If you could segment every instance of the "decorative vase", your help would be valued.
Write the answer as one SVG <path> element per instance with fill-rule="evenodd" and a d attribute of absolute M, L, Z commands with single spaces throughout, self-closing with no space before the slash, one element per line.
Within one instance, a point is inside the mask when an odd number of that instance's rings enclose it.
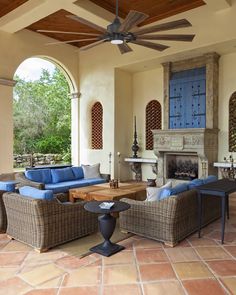
<path fill-rule="evenodd" d="M 150 187 L 156 187 L 156 179 L 147 179 L 147 186 Z"/>

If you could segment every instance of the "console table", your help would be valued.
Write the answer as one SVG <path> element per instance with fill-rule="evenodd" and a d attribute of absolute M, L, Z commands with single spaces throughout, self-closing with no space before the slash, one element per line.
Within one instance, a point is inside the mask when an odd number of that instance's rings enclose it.
<path fill-rule="evenodd" d="M 228 162 L 214 162 L 213 166 L 218 168 L 220 171 L 223 178 L 231 178 L 231 175 L 232 163 Z M 233 163 L 233 167 L 235 171 L 236 165 L 236 163 Z"/>
<path fill-rule="evenodd" d="M 33 167 L 28 166 L 24 169 L 26 170 L 30 170 L 45 169 L 59 169 L 63 168 L 72 167 L 72 165 L 68 164 L 54 164 L 50 165 L 45 165 L 31 166 Z"/>
<path fill-rule="evenodd" d="M 131 167 L 131 169 L 135 174 L 135 180 L 139 182 L 142 181 L 142 170 L 141 168 L 142 164 L 151 164 L 153 174 L 157 174 L 158 162 L 158 160 L 157 159 L 145 158 L 136 158 L 128 157 L 130 158 L 125 158 L 124 161 L 129 163 Z"/>
<path fill-rule="evenodd" d="M 201 235 L 202 219 L 202 198 L 206 195 L 217 196 L 221 198 L 221 242 L 223 245 L 224 241 L 225 219 L 225 211 L 227 211 L 227 216 L 229 220 L 229 194 L 230 194 L 236 191 L 236 180 L 224 179 L 222 179 L 217 181 L 209 183 L 196 187 L 198 191 L 198 223 L 199 221 L 198 233 L 199 239 Z"/>

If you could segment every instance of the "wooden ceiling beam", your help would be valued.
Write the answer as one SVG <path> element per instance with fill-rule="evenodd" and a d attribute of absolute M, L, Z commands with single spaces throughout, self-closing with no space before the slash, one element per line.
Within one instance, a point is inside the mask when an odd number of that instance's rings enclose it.
<path fill-rule="evenodd" d="M 231 0 L 204 0 L 207 5 L 214 11 L 216 12 L 221 10 L 226 9 L 231 7 Z"/>
<path fill-rule="evenodd" d="M 4 16 L 0 20 L 0 30 L 10 33 L 14 33 L 20 30 L 25 28 L 43 18 L 63 8 L 64 5 L 72 5 L 77 0 L 30 0 L 15 9 Z"/>
<path fill-rule="evenodd" d="M 78 0 L 73 4 L 75 5 L 66 5 L 62 8 L 64 9 L 75 15 L 77 15 L 95 24 L 105 28 L 114 20 L 115 16 L 116 15 L 112 13 L 99 6 L 88 0 Z"/>

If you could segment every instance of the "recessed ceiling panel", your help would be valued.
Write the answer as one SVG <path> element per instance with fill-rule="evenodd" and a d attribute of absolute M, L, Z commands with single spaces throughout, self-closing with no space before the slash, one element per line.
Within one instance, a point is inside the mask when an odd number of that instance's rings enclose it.
<path fill-rule="evenodd" d="M 1 17 L 12 11 L 23 4 L 27 2 L 29 0 L 0 0 L 0 17 Z"/>
<path fill-rule="evenodd" d="M 119 17 L 125 18 L 129 11 L 134 10 L 148 14 L 150 17 L 142 23 L 142 25 L 154 22 L 158 20 L 166 18 L 201 6 L 206 4 L 203 0 L 119 0 Z M 115 14 L 115 10 L 116 0 L 89 0 L 107 10 Z"/>
<path fill-rule="evenodd" d="M 46 17 L 27 27 L 29 30 L 37 32 L 37 30 L 46 30 L 61 31 L 70 32 L 83 33 L 100 34 L 102 33 L 90 27 L 71 19 L 66 16 L 71 14 L 69 11 L 61 10 Z M 48 33 L 43 32 L 42 34 L 60 41 L 65 41 L 85 39 L 94 38 L 91 36 L 86 36 L 74 34 Z M 95 41 L 83 41 L 79 42 L 72 43 L 70 44 L 75 46 L 80 47 L 87 45 Z"/>

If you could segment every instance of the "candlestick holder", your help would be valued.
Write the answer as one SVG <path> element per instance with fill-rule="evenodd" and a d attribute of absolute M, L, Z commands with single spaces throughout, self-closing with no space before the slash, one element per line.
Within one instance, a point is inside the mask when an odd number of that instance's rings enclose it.
<path fill-rule="evenodd" d="M 132 147 L 133 155 L 132 157 L 134 158 L 138 158 L 137 151 L 138 153 L 139 148 L 137 140 L 137 136 L 136 123 L 136 115 L 134 118 L 134 139 Z"/>
<path fill-rule="evenodd" d="M 118 182 L 120 182 L 120 156 L 121 156 L 120 152 L 117 152 L 118 162 Z"/>

